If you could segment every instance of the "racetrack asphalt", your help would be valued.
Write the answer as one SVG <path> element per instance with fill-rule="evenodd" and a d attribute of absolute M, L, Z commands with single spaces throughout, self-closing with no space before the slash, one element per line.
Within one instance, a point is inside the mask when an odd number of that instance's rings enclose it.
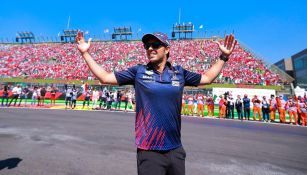
<path fill-rule="evenodd" d="M 0 175 L 133 175 L 137 174 L 136 163 L 136 148 L 134 144 L 134 113 L 99 111 L 88 111 L 20 108 L 0 108 Z M 187 154 L 186 163 L 186 175 L 194 175 L 257 174 L 261 175 L 272 174 L 281 175 L 298 174 L 307 174 L 307 127 L 244 121 L 219 119 L 188 117 L 182 117 L 182 141 Z"/>

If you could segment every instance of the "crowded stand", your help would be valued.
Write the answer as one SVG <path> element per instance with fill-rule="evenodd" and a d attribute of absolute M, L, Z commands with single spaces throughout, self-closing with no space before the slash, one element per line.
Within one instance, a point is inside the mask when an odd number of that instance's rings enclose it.
<path fill-rule="evenodd" d="M 93 75 L 90 71 L 78 52 L 75 44 L 65 43 L 67 44 L 49 43 L 43 44 L 6 45 L 0 45 L 0 77 L 4 78 L 21 77 L 31 79 L 56 79 L 81 80 L 94 79 Z M 243 84 L 264 85 L 279 85 L 283 82 L 278 75 L 269 70 L 262 60 L 257 59 L 248 51 L 238 44 L 237 45 L 227 64 L 220 75 L 215 81 L 215 83 Z M 128 41 L 124 42 L 96 42 L 92 43 L 90 52 L 97 62 L 108 71 L 119 71 L 138 64 L 146 64 L 147 62 L 143 46 L 141 41 Z M 200 73 L 204 72 L 214 64 L 220 54 L 217 45 L 211 40 L 175 40 L 171 41 L 170 61 L 174 64 L 180 65 L 188 70 Z"/>

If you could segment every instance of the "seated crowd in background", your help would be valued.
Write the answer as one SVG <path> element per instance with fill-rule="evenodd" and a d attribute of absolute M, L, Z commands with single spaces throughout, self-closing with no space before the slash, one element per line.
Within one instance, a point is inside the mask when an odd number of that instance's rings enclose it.
<path fill-rule="evenodd" d="M 0 45 L 0 77 L 8 77 L 6 78 L 16 77 L 50 79 L 56 79 L 79 80 L 93 79 L 94 77 L 81 57 L 74 44 L 66 44 L 51 43 L 47 44 L 35 44 L 13 45 Z M 283 83 L 279 76 L 271 71 L 269 69 L 262 60 L 255 58 L 252 53 L 245 49 L 238 43 L 230 59 L 215 82 L 216 83 L 248 84 L 259 85 L 277 85 Z M 107 71 L 116 71 L 123 70 L 138 64 L 145 64 L 149 61 L 146 58 L 142 43 L 139 41 L 131 41 L 129 42 L 93 42 L 90 51 L 92 55 L 100 65 L 104 67 Z M 191 71 L 202 73 L 212 66 L 220 54 L 217 46 L 212 40 L 179 40 L 171 42 L 170 62 L 180 65 Z"/>

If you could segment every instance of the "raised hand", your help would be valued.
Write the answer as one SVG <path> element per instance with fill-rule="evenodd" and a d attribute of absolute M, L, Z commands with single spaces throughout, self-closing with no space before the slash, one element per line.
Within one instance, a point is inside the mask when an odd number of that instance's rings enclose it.
<path fill-rule="evenodd" d="M 224 42 L 224 45 L 223 45 L 218 41 L 214 42 L 217 44 L 218 44 L 220 51 L 221 49 L 222 54 L 223 54 L 228 57 L 230 56 L 234 49 L 236 44 L 237 44 L 237 39 L 236 41 L 233 34 L 229 35 L 231 36 L 226 35 Z"/>
<path fill-rule="evenodd" d="M 76 43 L 77 43 L 77 47 L 80 52 L 83 53 L 87 52 L 90 47 L 90 45 L 92 38 L 89 38 L 88 42 L 85 42 L 85 40 L 82 32 L 78 31 L 77 35 L 75 39 Z"/>

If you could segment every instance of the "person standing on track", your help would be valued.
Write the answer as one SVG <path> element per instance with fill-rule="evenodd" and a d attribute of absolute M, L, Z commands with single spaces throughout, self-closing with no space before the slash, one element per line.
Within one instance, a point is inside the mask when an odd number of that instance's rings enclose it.
<path fill-rule="evenodd" d="M 219 118 L 225 118 L 226 116 L 226 108 L 227 102 L 222 94 L 221 96 L 220 94 L 219 107 Z"/>
<path fill-rule="evenodd" d="M 13 91 L 12 89 L 13 96 L 8 105 L 9 107 L 14 99 L 15 101 L 14 102 L 14 106 L 16 106 L 16 103 L 18 99 L 21 94 L 22 90 L 20 86 L 21 85 L 17 85 L 17 86 L 13 88 Z"/>
<path fill-rule="evenodd" d="M 246 120 L 250 120 L 250 99 L 249 99 L 247 94 L 245 94 L 243 99 L 243 103 L 244 115 L 244 119 Z"/>
<path fill-rule="evenodd" d="M 280 121 L 280 123 L 285 123 L 286 121 L 285 114 L 286 116 L 286 102 L 283 98 L 283 95 L 278 96 L 280 97 L 276 97 L 276 98 L 278 109 Z"/>
<path fill-rule="evenodd" d="M 258 98 L 256 94 L 252 100 L 253 104 L 253 120 L 256 121 L 256 116 L 258 113 L 258 120 L 261 121 L 262 121 L 261 110 L 261 102 Z"/>
<path fill-rule="evenodd" d="M 270 116 L 271 122 L 275 122 L 276 114 L 277 106 L 277 102 L 274 95 L 272 93 L 271 98 L 269 101 L 270 107 L 269 111 L 270 109 Z"/>
<path fill-rule="evenodd" d="M 90 40 L 86 43 L 82 33 L 78 32 L 76 39 L 78 49 L 89 68 L 102 84 L 129 85 L 134 85 L 135 89 L 136 102 L 135 141 L 137 148 L 137 169 L 139 175 L 185 175 L 185 160 L 186 154 L 181 142 L 181 107 L 183 90 L 184 86 L 196 86 L 210 84 L 219 74 L 234 49 L 237 42 L 232 34 L 225 37 L 223 44 L 217 41 L 216 43 L 222 53 L 220 57 L 214 65 L 204 74 L 193 73 L 179 66 L 173 66 L 168 60 L 171 47 L 166 34 L 161 33 L 145 34 L 142 38 L 146 55 L 149 61 L 147 65 L 138 65 L 131 67 L 126 70 L 117 72 L 108 72 L 97 64 L 88 51 L 90 47 Z"/>
<path fill-rule="evenodd" d="M 77 95 L 78 97 L 78 91 L 76 87 L 75 86 L 72 90 L 71 104 L 70 108 L 73 109 L 77 108 L 76 107 Z"/>
<path fill-rule="evenodd" d="M 27 104 L 28 94 L 29 94 L 29 90 L 28 86 L 27 86 L 23 88 L 21 93 L 20 98 L 19 105 L 17 106 L 21 106 L 21 103 L 23 99 L 25 100 L 24 103 L 25 108 Z"/>
<path fill-rule="evenodd" d="M 188 105 L 188 110 L 187 114 L 191 116 L 193 116 L 194 112 L 193 110 L 194 100 L 193 94 L 192 94 L 187 97 Z"/>
<path fill-rule="evenodd" d="M 186 110 L 186 106 L 187 94 L 185 94 L 187 93 L 183 94 L 182 100 L 182 104 L 181 113 L 182 115 L 186 115 L 187 114 Z"/>
<path fill-rule="evenodd" d="M 227 99 L 227 105 L 228 111 L 226 113 L 228 114 L 226 114 L 228 119 L 234 119 L 234 109 L 235 101 L 232 95 L 233 94 L 229 94 L 228 98 Z"/>
<path fill-rule="evenodd" d="M 240 95 L 237 95 L 237 98 L 235 103 L 235 107 L 237 112 L 238 118 L 239 120 L 243 120 L 243 112 L 242 114 L 243 103 L 241 99 Z"/>
<path fill-rule="evenodd" d="M 298 113 L 300 114 L 302 122 L 302 126 L 307 126 L 307 100 L 306 95 L 305 93 L 304 98 L 298 98 Z"/>
<path fill-rule="evenodd" d="M 209 95 L 206 102 L 207 102 L 207 106 L 208 114 L 209 117 L 214 117 L 214 100 L 212 96 L 213 95 Z"/>
<path fill-rule="evenodd" d="M 2 97 L 2 101 L 1 106 L 4 106 L 4 100 L 6 100 L 6 102 L 5 106 L 8 106 L 8 101 L 9 91 L 9 87 L 6 85 L 5 84 L 3 90 L 2 94 L 3 92 Z"/>
<path fill-rule="evenodd" d="M 199 92 L 196 98 L 197 98 L 197 115 L 203 117 L 204 117 L 204 95 L 200 93 Z"/>
<path fill-rule="evenodd" d="M 36 102 L 37 98 L 38 100 L 38 87 L 36 86 L 33 87 L 32 95 L 31 100 L 32 98 L 31 105 L 32 106 L 36 104 Z"/>
<path fill-rule="evenodd" d="M 51 98 L 50 96 L 51 103 L 49 104 L 54 105 L 55 105 L 56 93 L 56 87 L 54 86 L 52 86 L 51 90 L 50 94 L 51 92 Z"/>
<path fill-rule="evenodd" d="M 269 103 L 266 98 L 266 96 L 263 96 L 263 99 L 261 103 L 262 109 L 262 111 L 263 121 L 268 122 L 270 122 L 270 118 L 269 115 L 270 117 L 269 113 L 270 115 Z"/>
<path fill-rule="evenodd" d="M 40 90 L 41 94 L 40 98 L 41 102 L 41 105 L 44 106 L 45 97 L 47 92 L 44 86 L 42 86 L 41 88 L 41 92 Z"/>
<path fill-rule="evenodd" d="M 66 108 L 71 107 L 71 102 L 72 92 L 72 88 L 69 86 L 65 85 L 65 109 L 68 109 Z"/>
<path fill-rule="evenodd" d="M 297 117 L 297 111 L 298 105 L 296 101 L 291 98 L 293 97 L 289 97 L 289 99 L 287 101 L 285 107 L 286 105 L 286 110 L 288 110 L 289 117 L 290 121 L 290 124 L 294 124 L 296 125 L 298 124 Z"/>

